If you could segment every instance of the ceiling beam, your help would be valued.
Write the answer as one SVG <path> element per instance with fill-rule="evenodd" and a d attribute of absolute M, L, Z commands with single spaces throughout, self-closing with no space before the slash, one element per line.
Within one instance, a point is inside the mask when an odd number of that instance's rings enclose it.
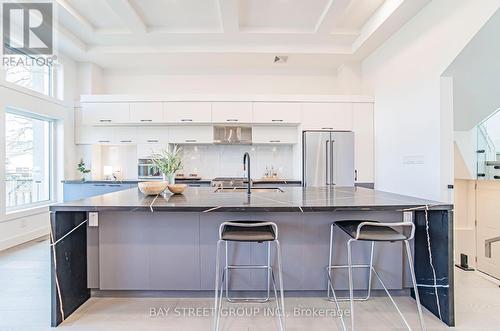
<path fill-rule="evenodd" d="M 88 45 L 77 37 L 75 35 L 60 24 L 55 25 L 55 31 L 57 35 L 57 49 L 64 53 L 69 55 L 76 60 L 81 60 L 85 58 L 85 55 L 88 49 Z"/>
<path fill-rule="evenodd" d="M 238 0 L 219 0 L 220 17 L 222 29 L 223 33 L 237 33 L 239 30 L 239 13 Z"/>
<path fill-rule="evenodd" d="M 315 33 L 329 34 L 335 29 L 338 20 L 352 4 L 354 0 L 329 0 L 329 1 L 325 8 L 321 14 L 319 19 L 315 27 Z"/>
<path fill-rule="evenodd" d="M 359 35 L 353 44 L 352 49 L 353 54 L 358 58 L 363 58 L 373 51 L 379 45 L 380 45 L 392 35 L 417 13 L 421 9 L 432 0 L 386 0 L 362 27 L 360 31 Z"/>
<path fill-rule="evenodd" d="M 147 26 L 136 10 L 131 4 L 128 0 L 105 0 L 109 6 L 123 21 L 132 32 L 137 33 L 144 33 L 148 32 Z"/>
<path fill-rule="evenodd" d="M 58 4 L 58 9 L 63 11 L 65 12 L 72 17 L 81 25 L 88 30 L 92 32 L 96 31 L 95 30 L 95 27 L 84 17 L 76 10 L 69 4 L 68 4 L 66 0 L 56 0 L 57 6 Z"/>

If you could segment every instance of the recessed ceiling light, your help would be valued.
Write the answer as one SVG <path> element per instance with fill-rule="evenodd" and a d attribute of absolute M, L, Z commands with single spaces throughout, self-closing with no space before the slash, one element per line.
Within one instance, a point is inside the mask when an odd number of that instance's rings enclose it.
<path fill-rule="evenodd" d="M 277 63 L 283 64 L 281 63 L 286 63 L 288 60 L 288 56 L 284 56 L 277 55 L 274 57 L 274 61 L 275 65 Z"/>

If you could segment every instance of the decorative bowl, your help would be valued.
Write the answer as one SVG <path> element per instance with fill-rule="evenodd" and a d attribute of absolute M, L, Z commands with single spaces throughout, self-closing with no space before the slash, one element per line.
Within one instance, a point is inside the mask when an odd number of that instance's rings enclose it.
<path fill-rule="evenodd" d="M 150 181 L 146 182 L 140 182 L 138 183 L 138 187 L 141 192 L 146 195 L 156 195 L 160 194 L 167 188 L 168 184 L 167 182 L 159 181 Z"/>
<path fill-rule="evenodd" d="M 176 194 L 182 194 L 185 190 L 187 187 L 187 185 L 185 184 L 168 184 L 168 189 L 171 193 Z"/>

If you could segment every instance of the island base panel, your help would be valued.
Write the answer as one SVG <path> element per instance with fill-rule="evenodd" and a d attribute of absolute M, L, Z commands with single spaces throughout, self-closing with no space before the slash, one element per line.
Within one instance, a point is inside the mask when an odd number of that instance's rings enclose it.
<path fill-rule="evenodd" d="M 51 255 L 51 325 L 54 327 L 58 325 L 84 303 L 89 299 L 91 294 L 87 284 L 87 233 L 86 224 L 81 225 L 87 218 L 87 212 L 51 212 L 50 216 L 51 236 L 50 257 Z M 71 233 L 61 240 L 67 233 Z"/>

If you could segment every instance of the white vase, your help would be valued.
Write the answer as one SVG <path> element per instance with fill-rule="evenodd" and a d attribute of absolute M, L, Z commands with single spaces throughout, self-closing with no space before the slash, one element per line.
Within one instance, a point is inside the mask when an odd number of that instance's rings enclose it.
<path fill-rule="evenodd" d="M 167 182 L 169 184 L 175 184 L 175 174 L 163 174 L 163 181 Z"/>

